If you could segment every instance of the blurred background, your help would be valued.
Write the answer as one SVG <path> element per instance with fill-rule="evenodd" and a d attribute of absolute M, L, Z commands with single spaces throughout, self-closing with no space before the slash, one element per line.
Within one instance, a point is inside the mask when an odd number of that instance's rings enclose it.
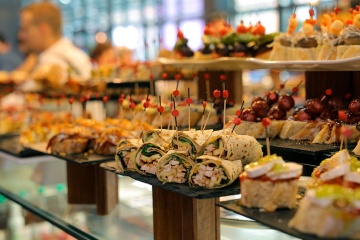
<path fill-rule="evenodd" d="M 101 1 L 93 0 L 52 0 L 59 5 L 63 11 L 64 25 L 63 34 L 84 50 L 88 52 L 99 42 L 111 41 L 115 46 L 128 48 L 134 51 L 134 59 L 140 61 L 156 59 L 160 48 L 172 49 L 176 41 L 176 33 L 178 28 L 182 29 L 185 35 L 189 40 L 189 45 L 194 51 L 202 47 L 201 35 L 209 15 L 216 10 L 226 13 L 229 23 L 236 27 L 242 19 L 246 23 L 256 23 L 260 20 L 268 33 L 272 32 L 285 31 L 287 27 L 287 22 L 296 5 L 297 17 L 300 23 L 308 17 L 309 2 L 315 7 L 315 11 L 330 11 L 337 3 L 340 7 L 348 9 L 350 5 L 358 4 L 358 1 L 344 0 L 254 0 L 250 1 L 242 0 L 105 0 Z M 15 46 L 18 23 L 18 12 L 21 7 L 35 1 L 31 0 L 0 0 L 0 30 Z"/>

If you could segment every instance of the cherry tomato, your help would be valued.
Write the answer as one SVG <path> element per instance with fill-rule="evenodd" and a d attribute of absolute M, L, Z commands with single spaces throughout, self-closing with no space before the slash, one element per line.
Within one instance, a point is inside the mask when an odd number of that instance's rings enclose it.
<path fill-rule="evenodd" d="M 241 123 L 241 119 L 239 118 L 235 118 L 233 121 L 233 122 L 235 125 L 239 125 Z"/>
<path fill-rule="evenodd" d="M 217 89 L 215 91 L 214 89 L 213 95 L 216 99 L 220 97 L 221 96 L 221 92 Z"/>
<path fill-rule="evenodd" d="M 207 102 L 205 101 L 204 100 L 202 104 L 204 109 L 205 107 L 206 109 Z"/>
<path fill-rule="evenodd" d="M 177 117 L 179 115 L 179 111 L 177 109 L 173 109 L 172 112 L 172 116 Z"/>
<path fill-rule="evenodd" d="M 228 98 L 229 94 L 228 90 L 223 90 L 222 96 L 224 97 L 222 98 Z"/>
<path fill-rule="evenodd" d="M 132 102 L 130 104 L 130 108 L 133 109 L 134 109 L 136 105 L 134 104 L 136 103 Z"/>
<path fill-rule="evenodd" d="M 173 94 L 176 98 L 179 94 L 179 89 L 178 91 L 177 89 L 173 91 Z"/>
<path fill-rule="evenodd" d="M 159 106 L 157 109 L 158 112 L 163 113 L 164 111 L 164 107 L 163 106 Z"/>
<path fill-rule="evenodd" d="M 272 121 L 268 118 L 263 118 L 262 121 L 262 125 L 265 127 L 269 126 L 271 122 Z"/>

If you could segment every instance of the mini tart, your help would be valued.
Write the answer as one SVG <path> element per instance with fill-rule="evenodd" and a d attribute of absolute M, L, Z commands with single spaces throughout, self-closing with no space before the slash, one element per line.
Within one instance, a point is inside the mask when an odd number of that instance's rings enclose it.
<path fill-rule="evenodd" d="M 302 166 L 294 163 L 285 163 L 282 158 L 275 155 L 267 156 L 254 163 L 247 165 L 244 172 L 240 176 L 240 180 L 241 198 L 239 203 L 244 206 L 250 208 L 260 208 L 266 210 L 264 211 L 272 212 L 279 208 L 293 208 L 295 204 L 298 190 L 298 179 L 302 172 Z"/>

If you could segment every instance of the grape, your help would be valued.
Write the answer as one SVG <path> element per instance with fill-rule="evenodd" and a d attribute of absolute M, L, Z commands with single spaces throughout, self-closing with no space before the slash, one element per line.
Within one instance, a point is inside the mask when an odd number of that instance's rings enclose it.
<path fill-rule="evenodd" d="M 286 111 L 281 109 L 280 108 L 275 106 L 276 107 L 272 107 L 269 112 L 269 115 L 271 119 L 280 120 L 281 120 L 285 119 L 286 115 Z"/>
<path fill-rule="evenodd" d="M 252 100 L 251 102 L 251 106 L 254 102 L 259 101 L 264 101 L 264 99 L 263 98 L 259 96 L 255 96 Z"/>
<path fill-rule="evenodd" d="M 324 106 L 322 102 L 318 99 L 310 99 L 306 102 L 305 107 L 306 108 L 307 108 L 310 113 L 314 115 L 318 115 L 322 113 L 324 109 Z"/>
<path fill-rule="evenodd" d="M 360 116 L 360 100 L 358 97 L 357 99 L 353 99 L 350 103 L 348 109 L 349 107 L 350 112 L 354 114 L 356 116 Z"/>
<path fill-rule="evenodd" d="M 261 101 L 257 101 L 252 104 L 252 106 L 251 106 L 256 115 L 257 116 L 261 118 L 263 118 L 267 116 L 269 108 L 266 102 L 259 100 Z"/>
<path fill-rule="evenodd" d="M 281 95 L 278 100 L 278 107 L 283 110 L 286 111 L 288 111 L 294 107 L 295 103 L 293 97 L 288 94 L 283 94 L 285 95 Z"/>
<path fill-rule="evenodd" d="M 278 91 L 270 91 L 269 94 L 266 95 L 266 101 L 269 106 L 270 107 L 278 101 L 279 97 L 278 93 L 276 92 Z"/>
<path fill-rule="evenodd" d="M 328 102 L 328 106 L 330 110 L 340 110 L 344 108 L 344 106 L 342 100 L 338 97 L 332 97 Z"/>
<path fill-rule="evenodd" d="M 312 116 L 311 115 L 307 110 L 308 109 L 301 109 L 294 115 L 294 119 L 298 121 L 308 121 L 312 120 Z"/>
<path fill-rule="evenodd" d="M 241 120 L 248 121 L 252 121 L 252 122 L 256 120 L 256 115 L 252 109 L 248 108 L 244 108 L 246 109 L 243 109 L 241 116 Z"/>

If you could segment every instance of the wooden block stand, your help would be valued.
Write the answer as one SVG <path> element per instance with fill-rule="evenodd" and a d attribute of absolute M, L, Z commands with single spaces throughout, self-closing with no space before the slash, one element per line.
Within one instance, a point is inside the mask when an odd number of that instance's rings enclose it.
<path fill-rule="evenodd" d="M 97 215 L 105 215 L 111 212 L 112 209 L 117 205 L 118 201 L 118 176 L 101 168 L 100 168 L 99 164 L 89 165 L 82 165 L 74 163 L 67 162 L 67 174 L 68 196 L 68 203 L 73 204 L 96 204 L 97 210 Z"/>
<path fill-rule="evenodd" d="M 153 186 L 153 213 L 154 235 L 155 240 L 220 240 L 220 211 L 216 204 L 219 200 L 219 198 L 204 199 L 196 199 L 189 197 L 167 190 L 156 187 Z"/>

